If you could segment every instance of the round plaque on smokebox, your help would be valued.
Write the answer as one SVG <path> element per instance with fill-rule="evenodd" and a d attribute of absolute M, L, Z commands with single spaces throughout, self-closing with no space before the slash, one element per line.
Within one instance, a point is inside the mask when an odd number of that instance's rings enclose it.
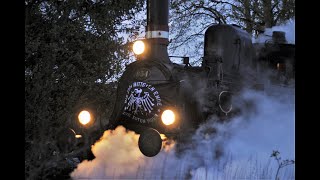
<path fill-rule="evenodd" d="M 162 140 L 158 131 L 154 129 L 150 128 L 146 129 L 148 130 L 143 131 L 140 135 L 138 143 L 140 151 L 146 156 L 151 157 L 155 156 L 156 155 L 160 152 L 162 145 Z"/>

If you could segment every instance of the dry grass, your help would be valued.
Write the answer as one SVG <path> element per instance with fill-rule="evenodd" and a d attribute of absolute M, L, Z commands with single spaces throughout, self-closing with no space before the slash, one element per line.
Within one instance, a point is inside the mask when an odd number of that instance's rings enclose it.
<path fill-rule="evenodd" d="M 116 171 L 109 177 L 103 179 L 121 179 L 158 180 L 166 179 L 175 180 L 185 179 L 200 180 L 291 180 L 295 179 L 295 171 L 294 160 L 281 160 L 280 153 L 274 154 L 274 153 L 279 151 L 273 151 L 272 155 L 268 158 L 263 159 L 259 159 L 258 156 L 254 155 L 246 159 L 240 160 L 234 160 L 230 154 L 222 159 L 212 163 L 212 166 L 205 166 L 194 168 L 190 168 L 190 160 L 188 157 L 180 159 L 178 162 L 174 162 L 176 168 L 168 168 L 166 163 L 171 164 L 172 159 L 168 156 L 164 157 L 161 162 L 151 159 L 147 165 L 143 167 L 138 167 L 136 173 L 135 177 L 116 176 Z M 90 179 L 89 177 L 84 179 Z"/>

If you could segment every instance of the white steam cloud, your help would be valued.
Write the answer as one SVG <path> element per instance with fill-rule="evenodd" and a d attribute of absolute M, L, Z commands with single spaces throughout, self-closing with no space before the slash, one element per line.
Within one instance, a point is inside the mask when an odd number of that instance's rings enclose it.
<path fill-rule="evenodd" d="M 272 36 L 273 31 L 281 31 L 285 32 L 285 36 L 287 41 L 287 43 L 291 44 L 295 44 L 295 19 L 290 19 L 283 24 L 278 26 L 274 26 L 271 28 L 266 28 L 264 33 L 259 35 L 256 39 L 253 39 L 253 43 L 263 43 L 267 40 L 269 40 L 273 37 Z"/>
<path fill-rule="evenodd" d="M 130 131 L 126 131 L 123 127 L 118 127 L 113 131 L 106 131 L 101 139 L 92 147 L 92 151 L 96 158 L 91 161 L 84 160 L 70 176 L 74 179 L 202 179 L 263 179 L 275 179 L 277 168 L 277 163 L 275 159 L 270 156 L 273 150 L 279 150 L 282 160 L 287 159 L 294 160 L 294 88 L 272 87 L 275 89 L 269 88 L 267 92 L 244 91 L 239 99 L 247 103 L 243 103 L 243 113 L 239 116 L 234 118 L 230 121 L 222 124 L 215 123 L 215 118 L 213 118 L 199 128 L 191 139 L 186 148 L 181 152 L 176 144 L 172 143 L 164 147 L 159 154 L 151 158 L 143 156 L 138 147 L 138 135 Z M 294 179 L 294 165 L 284 167 L 280 170 L 279 175 L 280 179 Z M 217 133 L 212 133 L 214 129 Z M 247 104 L 251 103 L 252 107 Z"/>
<path fill-rule="evenodd" d="M 92 151 L 96 158 L 91 161 L 86 160 L 79 164 L 76 170 L 71 174 L 72 178 L 77 179 L 83 179 L 116 178 L 121 176 L 125 176 L 132 177 L 136 172 L 138 167 L 144 165 L 144 156 L 140 151 L 137 145 L 138 140 L 139 136 L 131 131 L 127 132 L 125 128 L 120 126 L 113 131 L 105 131 L 102 137 L 92 147 Z"/>

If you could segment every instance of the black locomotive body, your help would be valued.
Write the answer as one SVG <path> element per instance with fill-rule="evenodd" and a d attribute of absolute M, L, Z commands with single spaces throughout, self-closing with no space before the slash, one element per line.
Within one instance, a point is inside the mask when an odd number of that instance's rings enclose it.
<path fill-rule="evenodd" d="M 113 129 L 121 125 L 140 134 L 139 147 L 142 153 L 147 156 L 154 156 L 161 150 L 162 140 L 159 134 L 164 134 L 168 138 L 185 141 L 201 123 L 213 117 L 223 122 L 239 112 L 240 107 L 235 104 L 232 98 L 244 88 L 253 88 L 264 89 L 260 75 L 270 66 L 277 67 L 278 72 L 288 74 L 294 77 L 294 46 L 282 41 L 275 40 L 270 43 L 252 44 L 251 35 L 236 25 L 218 24 L 210 26 L 205 32 L 204 43 L 204 55 L 201 67 L 193 67 L 189 64 L 187 56 L 183 58 L 184 64 L 177 64 L 170 61 L 167 49 L 169 42 L 168 12 L 169 0 L 147 0 L 147 17 L 146 38 L 141 40 L 145 47 L 145 51 L 136 56 L 138 61 L 129 64 L 118 82 L 116 102 L 108 124 L 104 129 Z M 282 70 L 285 64 L 286 70 Z"/>
<path fill-rule="evenodd" d="M 180 122 L 179 126 L 201 122 L 208 117 L 208 114 L 218 113 L 222 110 L 219 106 L 219 96 L 223 92 L 235 93 L 239 91 L 243 85 L 245 77 L 244 75 L 252 75 L 253 60 L 254 53 L 250 37 L 247 33 L 235 26 L 231 25 L 214 25 L 207 30 L 205 38 L 205 50 L 202 67 L 192 67 L 187 64 L 182 65 L 173 63 L 170 61 L 161 59 L 152 56 L 148 58 L 132 63 L 127 67 L 119 82 L 118 89 L 118 94 L 114 111 L 111 120 L 115 123 L 125 124 L 129 126 L 139 125 L 146 126 L 158 129 L 162 133 L 173 130 L 161 124 L 160 115 L 167 108 L 171 108 L 183 115 L 179 115 Z M 226 103 L 220 102 L 220 106 Z"/>
<path fill-rule="evenodd" d="M 145 52 L 137 57 L 138 60 L 128 65 L 119 82 L 118 86 L 116 103 L 110 121 L 108 128 L 114 128 L 118 125 L 122 125 L 141 134 L 140 139 L 148 139 L 138 144 L 142 152 L 148 156 L 154 156 L 158 152 L 147 153 L 148 149 L 144 148 L 142 144 L 148 144 L 145 146 L 154 147 L 159 141 L 160 135 L 144 134 L 152 129 L 155 134 L 163 133 L 170 138 L 175 138 L 186 135 L 211 116 L 217 116 L 223 119 L 228 113 L 232 114 L 232 94 L 239 92 L 246 84 L 252 84 L 255 80 L 256 66 L 254 63 L 254 51 L 250 35 L 235 25 L 217 24 L 208 28 L 205 34 L 205 44 L 204 55 L 201 67 L 191 67 L 187 60 L 182 64 L 171 63 L 167 52 L 168 38 L 166 35 L 168 31 L 167 19 L 159 19 L 163 9 L 167 9 L 168 1 L 160 1 L 150 0 L 148 3 L 148 22 L 146 39 L 143 41 L 145 45 Z M 167 109 L 174 115 L 174 122 L 166 124 L 164 115 Z M 167 8 L 158 8 L 165 6 Z"/>

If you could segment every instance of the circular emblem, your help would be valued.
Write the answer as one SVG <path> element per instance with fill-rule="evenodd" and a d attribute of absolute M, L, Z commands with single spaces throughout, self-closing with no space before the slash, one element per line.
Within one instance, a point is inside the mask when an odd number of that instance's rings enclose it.
<path fill-rule="evenodd" d="M 124 110 L 122 114 L 140 123 L 150 123 L 158 119 L 160 111 L 160 107 L 162 106 L 161 98 L 159 92 L 151 85 L 147 83 L 143 82 L 134 82 L 130 85 L 129 85 L 125 99 Z"/>
<path fill-rule="evenodd" d="M 135 74 L 134 73 L 134 77 L 138 80 L 143 80 L 147 79 L 150 75 L 150 71 L 149 70 L 145 68 L 140 68 L 142 69 L 137 70 Z"/>

